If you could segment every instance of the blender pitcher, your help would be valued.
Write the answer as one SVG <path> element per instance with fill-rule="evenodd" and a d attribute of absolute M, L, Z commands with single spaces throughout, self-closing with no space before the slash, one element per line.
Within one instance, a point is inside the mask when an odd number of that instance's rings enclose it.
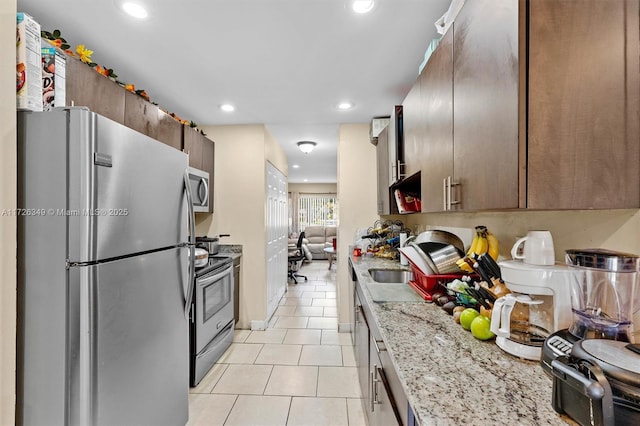
<path fill-rule="evenodd" d="M 635 293 L 640 292 L 639 285 L 639 257 L 635 255 L 600 249 L 589 249 L 575 250 L 566 250 L 566 263 L 572 268 L 576 270 L 576 274 L 572 276 L 571 291 L 571 296 L 573 319 L 569 332 L 578 339 L 586 339 L 591 338 L 635 342 L 633 326 L 633 321 Z"/>

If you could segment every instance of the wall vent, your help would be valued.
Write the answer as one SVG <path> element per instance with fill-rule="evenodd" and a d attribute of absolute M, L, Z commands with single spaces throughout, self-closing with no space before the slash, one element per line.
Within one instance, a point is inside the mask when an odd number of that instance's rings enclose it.
<path fill-rule="evenodd" d="M 389 124 L 390 120 L 389 115 L 384 117 L 375 117 L 371 120 L 370 131 L 370 140 L 373 145 L 377 145 L 378 140 L 378 136 L 383 129 Z"/>

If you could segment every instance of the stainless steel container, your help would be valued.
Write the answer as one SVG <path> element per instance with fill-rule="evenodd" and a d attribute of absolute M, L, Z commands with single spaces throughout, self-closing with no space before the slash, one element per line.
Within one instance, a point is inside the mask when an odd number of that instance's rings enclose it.
<path fill-rule="evenodd" d="M 430 267 L 438 274 L 446 274 L 461 271 L 456 263 L 465 254 L 456 247 L 450 244 L 443 247 L 427 253 L 427 256 L 431 261 Z"/>

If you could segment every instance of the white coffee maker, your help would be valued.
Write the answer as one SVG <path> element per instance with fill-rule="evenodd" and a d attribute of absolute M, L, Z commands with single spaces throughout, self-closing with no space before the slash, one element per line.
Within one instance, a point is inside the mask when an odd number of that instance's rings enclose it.
<path fill-rule="evenodd" d="M 519 260 L 508 260 L 499 262 L 504 282 L 512 293 L 497 299 L 493 306 L 491 328 L 496 336 L 496 344 L 505 351 L 513 355 L 530 360 L 540 360 L 542 347 L 546 337 L 558 330 L 567 328 L 572 322 L 571 298 L 570 291 L 571 285 L 570 276 L 575 272 L 566 265 L 558 263 L 548 266 L 531 265 Z"/>

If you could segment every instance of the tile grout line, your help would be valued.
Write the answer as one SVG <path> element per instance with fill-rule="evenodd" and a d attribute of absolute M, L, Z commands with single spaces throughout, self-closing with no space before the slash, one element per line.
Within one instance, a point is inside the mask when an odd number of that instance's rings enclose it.
<path fill-rule="evenodd" d="M 234 401 L 225 418 L 223 422 L 223 425 L 225 425 L 229 419 L 229 417 L 238 400 L 240 395 L 238 394 L 239 395 L 235 395 Z"/>

